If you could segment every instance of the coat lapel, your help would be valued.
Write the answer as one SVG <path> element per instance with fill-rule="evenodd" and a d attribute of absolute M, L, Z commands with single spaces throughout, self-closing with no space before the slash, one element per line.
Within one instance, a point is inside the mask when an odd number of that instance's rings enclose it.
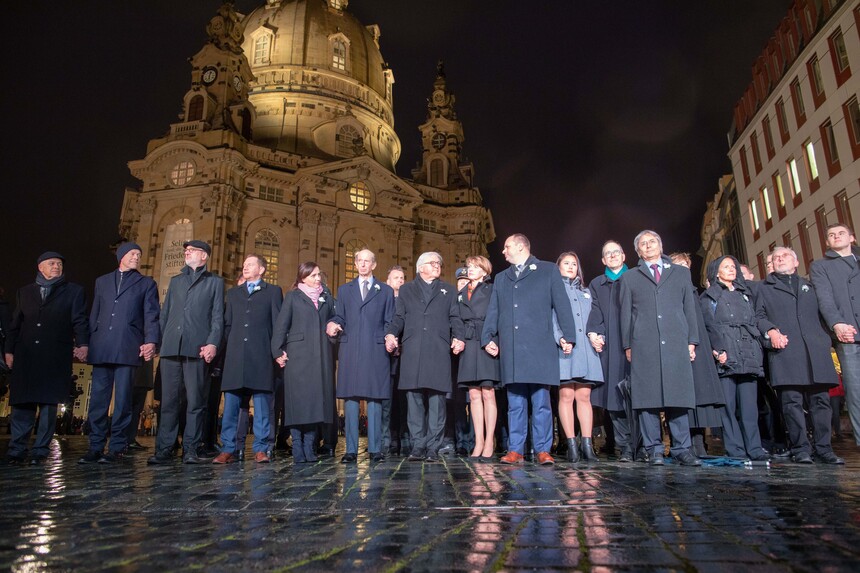
<path fill-rule="evenodd" d="M 117 294 L 117 297 L 121 296 L 125 292 L 143 278 L 139 272 L 133 272 L 128 278 L 124 279 Z"/>
<path fill-rule="evenodd" d="M 646 278 L 656 286 L 659 286 L 655 279 L 648 265 L 644 260 L 641 259 L 637 268 Z M 662 275 L 661 278 L 662 281 Z"/>
<path fill-rule="evenodd" d="M 794 291 L 786 285 L 780 280 L 776 278 L 772 273 L 767 279 L 769 283 L 773 284 L 775 289 L 782 291 L 796 298 Z"/>
<path fill-rule="evenodd" d="M 375 278 L 374 279 L 368 290 L 368 293 L 366 297 L 362 302 L 361 298 L 361 294 L 360 281 L 356 284 L 357 288 L 357 292 L 359 303 L 363 306 L 371 301 L 376 295 L 380 291 L 377 289 L 378 283 Z"/>

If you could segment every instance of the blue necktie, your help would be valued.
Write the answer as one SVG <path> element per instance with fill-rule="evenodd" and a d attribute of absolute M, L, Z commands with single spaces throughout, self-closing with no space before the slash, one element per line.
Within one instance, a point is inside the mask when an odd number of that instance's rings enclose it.
<path fill-rule="evenodd" d="M 248 291 L 249 295 L 252 293 L 256 285 L 253 283 L 249 283 L 248 286 Z"/>

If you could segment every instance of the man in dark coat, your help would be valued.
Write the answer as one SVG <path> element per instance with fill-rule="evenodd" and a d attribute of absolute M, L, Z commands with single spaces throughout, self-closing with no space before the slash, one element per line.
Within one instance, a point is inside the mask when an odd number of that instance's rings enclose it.
<path fill-rule="evenodd" d="M 604 273 L 594 278 L 588 287 L 593 296 L 592 309 L 586 326 L 586 330 L 590 343 L 598 353 L 601 361 L 605 383 L 592 389 L 592 405 L 605 408 L 609 414 L 616 443 L 620 450 L 618 462 L 632 462 L 635 451 L 634 435 L 638 436 L 635 418 L 628 416 L 629 404 L 619 388 L 620 382 L 629 376 L 630 368 L 621 343 L 620 316 L 620 278 L 628 270 L 623 249 L 618 242 L 610 240 L 603 245 L 601 262 L 605 265 Z"/>
<path fill-rule="evenodd" d="M 810 277 L 816 291 L 822 316 L 836 341 L 835 348 L 841 367 L 847 408 L 856 444 L 860 446 L 860 265 L 858 261 L 860 250 L 856 245 L 853 231 L 845 223 L 828 226 L 826 233 L 826 241 L 828 249 L 822 259 L 813 262 L 810 268 Z"/>
<path fill-rule="evenodd" d="M 392 352 L 401 345 L 400 389 L 407 391 L 408 413 L 408 424 L 412 442 L 410 461 L 439 461 L 438 452 L 444 436 L 446 413 L 445 393 L 452 391 L 451 352 L 459 353 L 464 349 L 462 326 L 458 313 L 457 292 L 453 285 L 439 280 L 442 263 L 441 255 L 435 252 L 424 252 L 418 259 L 416 265 L 418 277 L 401 287 L 396 302 L 396 311 L 385 338 L 387 351 Z"/>
<path fill-rule="evenodd" d="M 697 302 L 688 268 L 673 263 L 663 254 L 662 241 L 657 232 L 646 230 L 638 234 L 633 244 L 640 256 L 639 265 L 623 275 L 620 286 L 620 309 L 622 345 L 631 364 L 630 383 L 633 408 L 638 411 L 643 446 L 650 455 L 652 465 L 664 464 L 660 427 L 660 410 L 665 412 L 672 437 L 671 454 L 683 465 L 701 465 L 701 461 L 690 451 L 691 443 L 688 410 L 696 406 L 692 365 L 699 339 L 696 311 Z"/>
<path fill-rule="evenodd" d="M 37 260 L 38 270 L 35 283 L 23 287 L 17 292 L 16 306 L 5 342 L 5 362 L 13 369 L 10 383 L 11 435 L 6 457 L 10 463 L 23 463 L 27 455 L 27 444 L 39 410 L 39 423 L 32 451 L 31 464 L 38 465 L 46 459 L 56 424 L 57 403 L 66 402 L 69 396 L 69 384 L 72 374 L 72 360 L 87 361 L 89 333 L 84 290 L 80 285 L 67 282 L 63 273 L 64 257 L 57 252 L 45 252 Z"/>
<path fill-rule="evenodd" d="M 202 240 L 184 242 L 186 265 L 178 275 L 172 277 L 163 305 L 160 319 L 162 338 L 160 367 L 162 384 L 161 415 L 158 428 L 155 455 L 147 461 L 152 464 L 172 463 L 172 450 L 178 433 L 180 393 L 183 389 L 187 402 L 185 429 L 183 437 L 183 462 L 193 464 L 203 463 L 203 459 L 198 456 L 209 390 L 206 366 L 215 358 L 223 331 L 224 297 L 224 281 L 206 269 L 206 265 L 212 248 Z"/>
<path fill-rule="evenodd" d="M 819 317 L 819 304 L 815 289 L 811 283 L 795 273 L 799 264 L 795 251 L 786 247 L 777 247 L 773 252 L 774 270 L 761 285 L 756 301 L 757 326 L 767 339 L 770 382 L 778 391 L 788 431 L 792 459 L 797 463 L 812 464 L 812 451 L 821 462 L 829 464 L 841 464 L 845 462 L 833 452 L 831 445 L 831 409 L 828 392 L 830 387 L 838 385 L 838 378 L 830 353 L 831 341 Z M 807 403 L 812 423 L 814 444 L 810 445 L 807 435 L 807 424 L 804 409 L 804 397 Z"/>
<path fill-rule="evenodd" d="M 568 354 L 573 350 L 568 340 L 575 340 L 576 327 L 569 300 L 558 268 L 555 264 L 539 260 L 530 254 L 530 243 L 523 234 L 514 234 L 506 239 L 503 252 L 511 267 L 496 276 L 482 332 L 482 343 L 489 354 L 500 358 L 501 382 L 505 385 L 508 395 L 509 451 L 500 461 L 509 464 L 523 464 L 528 421 L 528 403 L 532 405 L 532 440 L 538 463 L 546 465 L 555 463 L 550 453 L 553 440 L 552 415 L 549 386 L 559 386 L 560 378 L 558 347 Z M 553 311 L 555 311 L 563 337 L 555 341 L 553 329 Z M 498 344 L 492 341 L 496 337 L 500 340 Z"/>
<path fill-rule="evenodd" d="M 327 325 L 327 334 L 333 337 L 339 335 L 339 343 L 337 385 L 337 397 L 344 400 L 345 416 L 346 450 L 341 463 L 355 463 L 358 450 L 359 401 L 366 399 L 368 451 L 373 462 L 385 459 L 382 448 L 382 400 L 391 399 L 390 359 L 385 347 L 385 332 L 394 317 L 395 300 L 392 288 L 376 279 L 372 274 L 377 265 L 374 253 L 367 249 L 354 253 L 354 263 L 359 276 L 340 287 L 336 316 Z"/>
<path fill-rule="evenodd" d="M 116 254 L 119 268 L 96 279 L 94 299 L 89 321 L 90 329 L 89 363 L 93 365 L 91 392 L 87 418 L 90 423 L 89 450 L 78 463 L 113 463 L 126 454 L 128 445 L 127 427 L 131 424 L 137 426 L 138 420 L 132 420 L 132 401 L 135 372 L 143 360 L 152 360 L 160 339 L 158 290 L 154 280 L 138 273 L 142 251 L 140 246 L 130 241 L 119 245 Z M 112 395 L 114 399 L 113 415 L 110 420 L 110 440 L 108 452 L 104 453 L 108 438 L 108 416 Z"/>
<path fill-rule="evenodd" d="M 281 288 L 262 280 L 266 270 L 266 261 L 260 255 L 252 254 L 244 260 L 242 274 L 244 282 L 228 291 L 226 299 L 225 325 L 224 330 L 226 345 L 221 387 L 224 394 L 224 403 L 221 434 L 222 452 L 212 461 L 218 465 L 236 462 L 238 454 L 238 446 L 236 438 L 240 409 L 245 395 L 250 394 L 254 404 L 253 427 L 254 438 L 253 449 L 256 463 L 268 463 L 269 438 L 271 427 L 270 413 L 274 389 L 274 361 L 270 353 L 270 348 L 274 325 L 280 311 L 283 299 Z"/>

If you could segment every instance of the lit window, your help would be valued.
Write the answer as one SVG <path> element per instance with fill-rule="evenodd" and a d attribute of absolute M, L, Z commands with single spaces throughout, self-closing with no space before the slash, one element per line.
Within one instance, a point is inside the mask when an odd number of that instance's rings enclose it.
<path fill-rule="evenodd" d="M 332 8 L 336 9 L 341 10 L 344 8 L 344 0 L 329 0 L 329 4 Z"/>
<path fill-rule="evenodd" d="M 189 224 L 191 223 L 190 219 L 186 218 L 182 218 L 175 221 L 175 225 Z"/>
<path fill-rule="evenodd" d="M 353 280 L 358 276 L 358 272 L 354 260 L 355 253 L 367 248 L 365 243 L 357 239 L 352 239 L 345 245 L 344 258 L 345 280 L 347 282 Z"/>
<path fill-rule="evenodd" d="M 278 273 L 279 263 L 279 239 L 277 234 L 273 231 L 269 229 L 262 229 L 255 234 L 254 251 L 265 259 L 268 265 L 266 272 L 271 282 L 276 282 Z"/>
<path fill-rule="evenodd" d="M 425 218 L 421 217 L 418 217 L 418 226 L 421 230 L 426 231 L 433 232 L 437 232 L 437 225 L 435 220 Z"/>
<path fill-rule="evenodd" d="M 442 160 L 437 158 L 430 161 L 430 186 L 440 186 L 444 184 L 444 174 L 443 172 L 444 168 Z"/>
<path fill-rule="evenodd" d="M 785 199 L 781 177 L 777 172 L 772 179 L 774 179 L 777 192 L 777 197 L 779 204 L 779 206 L 784 207 L 785 205 Z"/>
<path fill-rule="evenodd" d="M 798 173 L 797 164 L 796 160 L 793 157 L 789 162 L 788 166 L 789 178 L 789 182 L 792 194 L 795 198 L 799 197 L 801 193 L 800 181 Z"/>
<path fill-rule="evenodd" d="M 195 174 L 195 169 L 194 164 L 188 161 L 182 161 L 175 166 L 171 171 L 170 176 L 171 182 L 175 185 L 180 186 L 185 185 L 192 179 Z"/>
<path fill-rule="evenodd" d="M 753 198 L 749 202 L 749 209 L 750 219 L 752 227 L 753 233 L 758 233 L 760 229 L 760 225 L 757 211 L 756 202 Z"/>
<path fill-rule="evenodd" d="M 807 141 L 805 145 L 806 154 L 807 160 L 807 164 L 809 175 L 811 180 L 817 180 L 819 175 L 818 171 L 813 144 L 811 141 Z"/>
<path fill-rule="evenodd" d="M 767 187 L 763 187 L 760 191 L 765 218 L 767 220 L 772 220 L 772 215 L 771 208 L 769 198 L 769 193 Z"/>
<path fill-rule="evenodd" d="M 347 50 L 345 42 L 340 39 L 335 39 L 332 43 L 332 67 L 337 70 L 344 71 L 346 70 L 346 60 Z"/>
<path fill-rule="evenodd" d="M 371 200 L 371 194 L 367 185 L 363 182 L 355 182 L 350 185 L 349 192 L 349 198 L 356 210 L 361 211 L 365 211 L 369 209 Z"/>
<path fill-rule="evenodd" d="M 254 44 L 253 64 L 260 64 L 269 63 L 270 59 L 271 36 L 267 34 L 264 34 L 257 38 Z"/>
<path fill-rule="evenodd" d="M 363 139 L 358 131 L 354 126 L 346 125 L 341 128 L 336 136 L 336 155 L 343 157 L 352 157 L 358 154 L 363 145 Z"/>

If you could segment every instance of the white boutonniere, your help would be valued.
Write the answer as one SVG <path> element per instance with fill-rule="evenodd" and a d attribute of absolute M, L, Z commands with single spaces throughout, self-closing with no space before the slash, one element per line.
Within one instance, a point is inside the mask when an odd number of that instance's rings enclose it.
<path fill-rule="evenodd" d="M 441 292 L 444 296 L 445 295 L 447 294 L 447 290 L 443 288 L 442 287 Z"/>
<path fill-rule="evenodd" d="M 666 268 L 668 268 L 672 265 L 669 263 L 664 263 L 663 267 Z"/>
<path fill-rule="evenodd" d="M 380 287 L 378 283 L 375 283 L 374 286 L 375 290 L 378 291 L 380 290 Z"/>
<path fill-rule="evenodd" d="M 255 285 L 252 292 L 256 292 L 261 290 L 261 289 L 260 285 Z"/>
<path fill-rule="evenodd" d="M 458 294 L 458 302 L 461 303 L 463 302 L 463 297 L 461 293 L 459 296 Z"/>
<path fill-rule="evenodd" d="M 743 298 L 746 302 L 749 302 L 749 298 L 746 294 L 742 294 Z"/>
<path fill-rule="evenodd" d="M 537 269 L 537 268 L 536 264 L 530 264 L 529 267 L 529 269 L 533 271 Z"/>
<path fill-rule="evenodd" d="M 802 285 L 801 290 L 804 292 L 808 292 L 810 290 L 808 285 Z"/>
<path fill-rule="evenodd" d="M 584 291 L 583 296 L 586 299 L 590 299 L 591 297 L 589 293 Z"/>
<path fill-rule="evenodd" d="M 320 296 L 318 299 L 319 302 L 324 303 L 326 302 L 326 300 L 324 296 Z"/>

